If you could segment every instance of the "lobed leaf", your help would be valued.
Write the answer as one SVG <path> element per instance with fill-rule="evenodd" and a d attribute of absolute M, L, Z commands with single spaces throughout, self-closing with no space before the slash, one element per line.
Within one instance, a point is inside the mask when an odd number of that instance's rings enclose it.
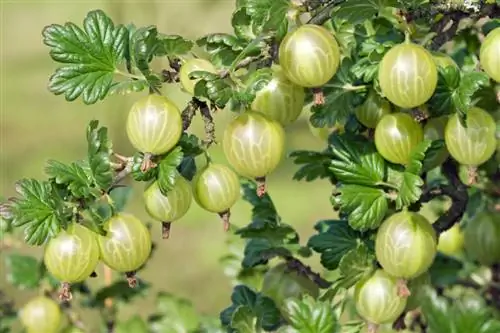
<path fill-rule="evenodd" d="M 94 184 L 91 173 L 90 167 L 86 161 L 79 161 L 68 164 L 66 164 L 55 160 L 49 159 L 45 168 L 45 172 L 48 176 L 53 178 L 57 184 L 65 185 L 75 198 L 89 198 L 92 194 L 91 188 Z"/>
<path fill-rule="evenodd" d="M 387 7 L 398 7 L 398 0 L 350 0 L 342 2 L 338 6 L 338 10 L 335 11 L 335 17 L 347 20 L 353 24 L 359 24 L 364 22 L 364 21 L 373 19 L 377 14 Z"/>
<path fill-rule="evenodd" d="M 88 158 L 88 162 L 93 180 L 96 186 L 103 191 L 107 190 L 111 185 L 113 181 L 114 172 L 111 165 L 110 157 L 112 153 L 112 144 L 108 137 L 107 127 L 99 127 L 99 120 L 92 120 L 89 124 L 87 128 Z"/>
<path fill-rule="evenodd" d="M 348 252 L 342 259 L 339 264 L 339 269 L 342 276 L 342 284 L 345 288 L 349 288 L 357 283 L 358 281 L 367 276 L 375 269 L 375 255 L 373 250 L 369 248 L 365 243 L 361 243 L 355 248 Z"/>
<path fill-rule="evenodd" d="M 158 169 L 158 176 L 157 180 L 161 192 L 165 195 L 175 187 L 176 180 L 179 175 L 177 168 L 181 163 L 183 159 L 184 155 L 182 151 L 182 147 L 177 146 L 161 159 L 159 163 Z"/>
<path fill-rule="evenodd" d="M 333 155 L 327 151 L 323 152 L 318 152 L 302 150 L 298 150 L 290 153 L 288 157 L 294 159 L 292 163 L 299 165 L 303 165 L 296 172 L 293 177 L 294 180 L 299 180 L 299 181 L 303 179 L 310 182 L 316 179 L 331 178 L 329 179 L 334 180 L 333 173 L 330 171 L 329 166 L 333 157 Z"/>
<path fill-rule="evenodd" d="M 299 333 L 326 333 L 337 332 L 340 328 L 340 324 L 333 308 L 330 302 L 324 302 L 314 299 L 308 295 L 305 295 L 302 300 L 296 299 L 292 299 L 286 302 L 286 308 L 287 318 L 289 319 L 291 328 L 288 332 Z"/>

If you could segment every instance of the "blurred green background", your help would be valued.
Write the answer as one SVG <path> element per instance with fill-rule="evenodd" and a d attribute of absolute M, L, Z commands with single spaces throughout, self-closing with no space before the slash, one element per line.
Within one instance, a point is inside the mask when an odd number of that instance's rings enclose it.
<path fill-rule="evenodd" d="M 49 58 L 48 49 L 42 42 L 41 32 L 44 26 L 54 23 L 63 24 L 68 21 L 81 25 L 87 12 L 94 9 L 102 9 L 117 23 L 133 23 L 137 26 L 155 24 L 162 33 L 179 34 L 189 38 L 217 32 L 231 32 L 230 20 L 235 0 L 93 1 L 1 1 L 1 7 L 1 132 L 1 197 L 14 196 L 14 181 L 25 177 L 44 178 L 43 170 L 46 160 L 52 158 L 66 162 L 85 157 L 86 152 L 85 129 L 90 119 L 97 119 L 108 128 L 116 151 L 126 155 L 134 153 L 124 131 L 125 116 L 133 102 L 146 92 L 123 96 L 114 96 L 89 107 L 80 101 L 66 102 L 63 97 L 51 94 L 46 88 L 49 77 L 57 65 Z M 159 246 L 148 268 L 140 273 L 140 278 L 152 282 L 155 291 L 162 290 L 190 299 L 201 313 L 216 315 L 230 302 L 231 284 L 218 260 L 226 251 L 225 234 L 218 216 L 201 210 L 194 202 L 187 216 L 173 224 L 170 240 L 161 240 L 159 224 L 153 224 L 153 237 Z M 330 188 L 326 182 L 317 181 L 311 184 L 291 180 L 296 168 L 289 160 L 284 160 L 279 169 L 268 178 L 268 190 L 284 220 L 298 229 L 304 244 L 313 232 L 313 226 L 316 220 L 334 217 L 329 201 Z M 288 134 L 287 151 L 306 148 L 319 149 L 323 144 L 308 131 L 307 116 L 303 115 L 298 122 L 286 129 Z M 154 298 L 152 295 L 120 310 L 120 317 L 136 313 L 146 316 L 154 310 Z M 144 184 L 133 184 L 134 194 L 128 209 L 146 222 L 150 221 L 143 207 L 141 195 Z M 241 226 L 249 222 L 250 206 L 241 200 L 234 208 L 231 217 L 233 224 Z M 9 287 L 4 274 L 0 274 L 0 287 L 21 306 L 33 293 L 15 290 Z M 175 85 L 167 85 L 163 92 L 182 108 L 190 98 Z M 215 116 L 218 138 L 233 115 L 230 111 L 223 110 Z M 9 250 L 41 256 L 43 249 L 24 247 Z M 216 162 L 225 162 L 220 147 L 213 147 L 210 152 Z M 202 122 L 197 117 L 190 131 L 202 136 Z M 95 323 L 96 319 L 84 311 L 84 317 L 87 324 Z M 5 252 L 0 259 L 0 271 L 5 272 Z M 100 278 L 92 279 L 92 284 L 96 286 L 104 282 Z M 314 258 L 312 264 L 318 264 Z"/>

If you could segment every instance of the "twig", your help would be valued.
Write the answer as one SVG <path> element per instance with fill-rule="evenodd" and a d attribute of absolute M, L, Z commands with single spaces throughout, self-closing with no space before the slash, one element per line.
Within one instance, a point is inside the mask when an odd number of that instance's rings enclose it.
<path fill-rule="evenodd" d="M 439 49 L 443 45 L 450 40 L 455 36 L 461 19 L 469 16 L 468 14 L 461 11 L 454 11 L 449 13 L 448 13 L 430 29 L 436 33 L 436 35 L 431 42 L 430 48 L 435 51 Z"/>
<path fill-rule="evenodd" d="M 260 56 L 250 56 L 245 58 L 241 61 L 235 66 L 234 71 L 238 70 L 239 69 L 245 68 L 251 64 L 252 63 L 262 59 L 262 55 L 258 55 Z M 219 72 L 219 74 L 220 78 L 223 79 L 229 76 L 230 72 L 232 72 L 228 69 L 225 69 Z"/>
<path fill-rule="evenodd" d="M 285 258 L 289 269 L 295 271 L 301 275 L 308 277 L 312 281 L 319 287 L 324 289 L 330 287 L 332 283 L 322 278 L 318 273 L 314 272 L 311 268 L 292 256 L 289 256 Z"/>
<path fill-rule="evenodd" d="M 204 122 L 204 128 L 206 137 L 204 141 L 204 145 L 205 144 L 207 148 L 209 147 L 216 142 L 215 139 L 215 126 L 212 115 L 211 116 L 210 109 L 206 102 L 195 99 L 200 111 L 202 118 Z"/>
<path fill-rule="evenodd" d="M 334 8 L 337 5 L 345 1 L 346 0 L 336 0 L 332 1 L 322 9 L 308 21 L 307 20 L 307 24 L 311 24 L 322 25 L 331 18 L 331 12 Z"/>
<path fill-rule="evenodd" d="M 198 108 L 195 97 L 187 104 L 186 108 L 182 111 L 181 118 L 182 116 L 183 129 L 184 131 L 188 129 L 189 128 Z"/>
<path fill-rule="evenodd" d="M 434 228 L 438 234 L 450 229 L 453 225 L 461 220 L 466 210 L 469 198 L 466 185 L 462 183 L 458 175 L 458 168 L 455 162 L 449 159 L 443 164 L 443 172 L 449 181 L 449 185 L 442 185 L 424 190 L 424 192 L 417 203 L 411 206 L 411 210 L 419 210 L 422 204 L 428 202 L 437 197 L 442 196 L 447 196 L 451 198 L 452 202 L 451 207 L 442 215 L 441 215 L 433 225 Z"/>

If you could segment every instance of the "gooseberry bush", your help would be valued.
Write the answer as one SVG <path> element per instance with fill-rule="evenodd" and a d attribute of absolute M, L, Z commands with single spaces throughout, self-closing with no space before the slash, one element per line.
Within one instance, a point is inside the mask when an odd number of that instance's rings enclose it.
<path fill-rule="evenodd" d="M 350 333 L 361 332 L 500 333 L 500 28 L 500 1 L 350 0 L 237 0 L 231 19 L 233 33 L 210 33 L 194 40 L 160 31 L 154 25 L 139 27 L 129 22 L 114 22 L 103 10 L 92 10 L 81 23 L 49 23 L 42 31 L 43 41 L 57 67 L 48 78 L 48 90 L 71 103 L 78 100 L 91 107 L 113 94 L 128 94 L 137 99 L 124 114 L 127 137 L 137 153 L 127 157 L 116 151 L 106 129 L 95 119 L 86 126 L 87 154 L 80 160 L 66 163 L 48 158 L 45 179 L 24 178 L 16 182 L 16 196 L 1 203 L 2 251 L 7 251 L 6 275 L 15 288 L 40 290 L 39 295 L 25 304 L 13 304 L 2 294 L 0 332 L 10 332 L 16 321 L 27 332 L 87 332 L 74 304 L 95 309 L 103 332 L 251 332 Z M 152 285 L 139 277 L 156 247 L 168 246 L 168 237 L 175 237 L 175 227 L 194 204 L 221 217 L 221 227 L 211 232 L 226 232 L 231 246 L 222 262 L 234 283 L 233 293 L 217 319 L 197 313 L 189 301 L 161 291 L 157 296 L 157 310 L 145 319 L 138 316 L 117 320 L 121 304 L 137 301 Z M 292 225 L 281 219 L 265 184 L 286 158 L 297 165 L 293 179 L 300 182 L 325 182 L 331 186 L 331 219 L 316 222 L 314 235 L 304 242 Z M 322 150 L 286 151 L 286 138 L 295 135 L 289 127 L 306 113 L 309 127 L 325 143 Z M 126 210 L 131 187 L 123 184 L 126 179 L 144 183 L 143 206 L 153 222 L 148 225 Z M 44 249 L 41 261 L 5 248 L 13 242 L 12 233 L 19 229 L 24 231 L 24 244 Z M 241 199 L 253 206 L 251 220 L 245 225 L 231 224 L 231 208 Z M 193 97 L 187 105 L 176 105 L 162 89 L 176 84 Z M 232 117 L 221 137 L 215 137 L 214 112 L 230 113 Z M 206 133 L 201 138 L 190 131 L 191 121 L 200 115 Z M 212 160 L 209 149 L 220 146 L 228 162 Z M 313 269 L 305 260 L 318 255 L 322 269 Z M 97 289 L 88 282 L 103 275 L 106 285 Z M 153 245 L 151 233 L 162 232 L 163 242 Z M 168 68 L 157 68 L 158 58 L 166 61 Z M 95 269 L 100 262 L 107 267 L 103 274 Z M 124 278 L 112 280 L 113 271 Z"/>

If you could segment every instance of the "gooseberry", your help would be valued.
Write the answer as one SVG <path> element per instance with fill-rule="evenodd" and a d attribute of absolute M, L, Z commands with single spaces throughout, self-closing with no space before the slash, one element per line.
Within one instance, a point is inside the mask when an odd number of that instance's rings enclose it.
<path fill-rule="evenodd" d="M 383 57 L 379 65 L 379 70 L 378 77 L 381 90 L 384 95 L 389 101 L 402 108 L 413 108 L 421 105 L 427 102 L 433 94 L 437 86 L 438 76 L 437 67 L 430 52 L 421 46 L 410 42 L 403 42 L 390 49 Z"/>
<path fill-rule="evenodd" d="M 71 223 L 66 230 L 62 230 L 56 237 L 50 239 L 46 246 L 44 254 L 44 263 L 48 271 L 57 279 L 62 282 L 69 283 L 74 283 L 83 281 L 88 278 L 98 264 L 99 258 L 99 247 L 97 241 L 97 234 L 84 226 L 77 223 Z"/>
<path fill-rule="evenodd" d="M 133 215 L 128 213 L 119 212 L 104 223 L 103 228 L 107 233 L 107 236 L 97 235 L 100 251 L 100 258 L 107 266 L 116 271 L 126 273 L 135 271 L 143 265 L 147 260 L 151 252 L 152 244 L 150 233 L 146 226 L 137 218 Z"/>
<path fill-rule="evenodd" d="M 459 224 L 455 224 L 454 226 L 444 232 L 440 233 L 438 241 L 438 251 L 447 255 L 452 256 L 457 256 L 461 255 L 464 245 L 464 234 Z"/>
<path fill-rule="evenodd" d="M 178 173 L 177 173 L 174 187 L 165 194 L 163 194 L 157 181 L 150 184 L 146 189 L 143 194 L 146 210 L 150 216 L 157 220 L 162 222 L 163 228 L 163 237 L 168 239 L 171 222 L 178 220 L 184 216 L 188 211 L 192 203 L 192 192 L 190 183 L 182 176 Z"/>
<path fill-rule="evenodd" d="M 181 66 L 179 73 L 179 80 L 182 87 L 186 92 L 194 96 L 194 90 L 196 83 L 201 79 L 190 79 L 189 76 L 190 73 L 196 71 L 203 71 L 213 73 L 215 74 L 217 71 L 214 65 L 209 61 L 205 59 L 199 58 L 191 58 L 193 59 L 186 60 Z"/>
<path fill-rule="evenodd" d="M 422 304 L 422 300 L 424 296 L 423 289 L 431 284 L 431 277 L 429 273 L 425 272 L 417 277 L 412 279 L 408 281 L 407 286 L 411 294 L 407 299 L 406 311 L 411 311 L 416 309 Z"/>
<path fill-rule="evenodd" d="M 151 94 L 141 98 L 134 103 L 128 115 L 126 123 L 126 129 L 127 135 L 132 145 L 139 151 L 155 155 L 159 155 L 167 152 L 175 146 L 180 139 L 183 129 L 181 114 L 179 108 L 171 101 L 165 97 L 155 94 Z"/>
<path fill-rule="evenodd" d="M 264 276 L 261 290 L 262 294 L 274 300 L 277 306 L 282 309 L 289 298 L 298 298 L 304 295 L 309 295 L 316 299 L 319 294 L 319 289 L 317 285 L 307 277 L 289 269 L 286 263 L 281 263 L 269 269 Z"/>
<path fill-rule="evenodd" d="M 456 113 L 450 117 L 445 128 L 445 142 L 450 155 L 458 162 L 464 165 L 476 167 L 484 163 L 493 156 L 497 145 L 495 133 L 496 129 L 495 121 L 491 115 L 483 109 L 476 107 L 471 107 L 467 113 L 466 120 L 467 127 L 463 126 L 460 121 L 460 115 Z"/>
<path fill-rule="evenodd" d="M 412 150 L 422 142 L 424 138 L 423 130 L 420 124 L 412 118 L 409 114 L 400 112 L 385 115 L 380 120 L 375 129 L 374 139 L 377 151 L 387 160 L 393 163 L 406 165 L 410 160 Z"/>
<path fill-rule="evenodd" d="M 407 298 L 399 295 L 398 279 L 388 274 L 383 269 L 377 269 L 371 276 L 363 278 L 355 284 L 354 297 L 356 310 L 360 316 L 370 323 L 378 325 L 394 322 L 403 312 L 407 303 Z"/>
<path fill-rule="evenodd" d="M 375 128 L 381 118 L 385 115 L 391 113 L 391 107 L 390 103 L 386 100 L 380 97 L 376 91 L 372 89 L 369 93 L 364 103 L 355 110 L 356 117 L 359 121 L 363 125 L 368 128 Z"/>
<path fill-rule="evenodd" d="M 259 72 L 248 80 L 247 86 L 265 85 L 259 88 L 251 105 L 251 110 L 263 113 L 270 118 L 279 122 L 283 125 L 287 125 L 297 120 L 302 111 L 305 98 L 305 93 L 304 88 L 293 83 L 285 76 L 280 66 L 272 66 L 272 77 L 270 78 L 266 75 L 259 75 Z"/>
<path fill-rule="evenodd" d="M 448 121 L 448 116 L 442 116 L 435 118 L 430 118 L 427 122 L 423 129 L 424 133 L 424 139 L 435 141 L 436 140 L 444 140 L 444 133 L 446 125 Z M 446 146 L 443 147 L 433 153 L 432 157 L 426 160 L 425 170 L 430 170 L 439 166 L 443 164 L 449 156 Z"/>
<path fill-rule="evenodd" d="M 247 111 L 236 117 L 225 129 L 223 139 L 223 150 L 227 160 L 237 173 L 244 177 L 262 180 L 278 166 L 284 154 L 285 140 L 285 133 L 283 127 L 277 122 L 260 113 L 252 111 Z"/>
<path fill-rule="evenodd" d="M 211 163 L 197 174 L 192 181 L 193 187 L 193 195 L 197 203 L 204 209 L 210 212 L 219 213 L 223 219 L 225 224 L 224 227 L 226 231 L 229 227 L 229 210 L 238 200 L 241 196 L 240 191 L 241 190 L 238 175 L 231 169 L 225 165 Z"/>
<path fill-rule="evenodd" d="M 472 219 L 468 222 L 464 230 L 465 250 L 467 257 L 478 262 L 483 265 L 488 266 L 500 263 L 500 219 L 498 219 L 498 215 L 485 210 L 480 212 Z"/>
<path fill-rule="evenodd" d="M 377 260 L 385 271 L 393 276 L 407 280 L 419 276 L 428 270 L 433 262 L 437 252 L 437 235 L 430 222 L 423 216 L 417 213 L 406 211 L 401 211 L 390 216 L 382 223 L 377 232 L 375 243 L 375 251 Z"/>
<path fill-rule="evenodd" d="M 284 38 L 280 44 L 279 53 L 279 62 L 289 80 L 300 86 L 312 88 L 321 86 L 328 82 L 337 72 L 340 62 L 340 50 L 337 42 L 332 33 L 327 29 L 321 26 L 312 24 L 304 24 L 295 30 L 288 33 Z"/>
<path fill-rule="evenodd" d="M 481 66 L 486 73 L 496 82 L 500 82 L 500 27 L 497 27 L 488 33 L 481 46 L 479 56 Z"/>
<path fill-rule="evenodd" d="M 19 318 L 22 324 L 29 333 L 57 333 L 60 329 L 63 317 L 59 304 L 47 297 L 43 296 L 39 296 L 32 299 L 25 304 L 20 311 Z"/>

